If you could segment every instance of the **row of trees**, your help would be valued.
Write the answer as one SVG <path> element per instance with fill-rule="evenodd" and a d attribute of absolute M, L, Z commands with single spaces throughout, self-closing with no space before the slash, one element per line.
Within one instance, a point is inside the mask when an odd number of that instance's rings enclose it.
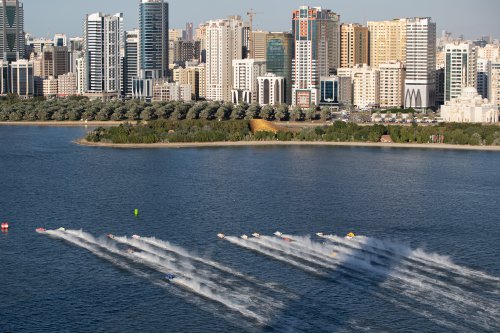
<path fill-rule="evenodd" d="M 432 127 L 412 126 L 386 126 L 382 125 L 364 126 L 338 121 L 329 126 L 310 127 L 299 130 L 284 130 L 277 133 L 269 132 L 263 132 L 251 133 L 249 121 L 245 120 L 239 121 L 233 120 L 216 122 L 203 119 L 193 119 L 184 121 L 168 120 L 158 120 L 139 125 L 133 125 L 126 123 L 116 127 L 106 129 L 101 127 L 88 135 L 86 140 L 94 142 L 129 143 L 190 142 L 245 141 L 262 141 L 266 140 L 293 141 L 359 142 L 379 142 L 383 135 L 390 135 L 393 141 L 399 143 L 432 143 L 436 137 L 441 138 L 440 142 L 451 144 L 488 145 L 500 145 L 500 127 L 491 125 L 446 124 Z"/>
<path fill-rule="evenodd" d="M 303 110 L 299 107 L 290 108 L 286 105 L 260 107 L 257 103 L 249 105 L 245 103 L 238 104 L 215 102 L 169 102 L 149 103 L 137 100 L 130 100 L 126 101 L 116 100 L 104 102 L 100 100 L 92 100 L 82 97 L 71 97 L 63 99 L 43 100 L 38 99 L 28 100 L 22 100 L 11 98 L 5 98 L 0 101 L 0 121 L 48 121 L 52 120 L 61 121 L 68 120 L 72 121 L 87 120 L 109 121 L 165 120 L 203 119 L 210 120 L 226 120 L 259 119 L 285 121 L 291 120 L 298 121 L 320 119 L 327 120 L 330 116 L 329 108 Z"/>

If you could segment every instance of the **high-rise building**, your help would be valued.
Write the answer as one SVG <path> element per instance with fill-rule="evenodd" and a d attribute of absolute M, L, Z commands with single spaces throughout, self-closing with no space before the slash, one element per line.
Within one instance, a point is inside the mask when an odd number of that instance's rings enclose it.
<path fill-rule="evenodd" d="M 168 3 L 161 0 L 142 0 L 140 7 L 140 45 L 139 47 L 140 77 L 147 79 L 166 78 L 168 75 L 168 42 L 169 12 Z"/>
<path fill-rule="evenodd" d="M 141 0 L 140 4 L 139 23 L 139 77 L 133 81 L 133 97 L 136 98 L 150 100 L 152 97 L 153 80 L 163 79 L 167 78 L 169 73 L 169 4 L 163 0 Z"/>
<path fill-rule="evenodd" d="M 340 58 L 340 67 L 345 68 L 351 68 L 357 65 L 369 64 L 369 33 L 368 28 L 358 24 L 342 24 L 340 28 L 341 29 Z"/>
<path fill-rule="evenodd" d="M 394 61 L 406 62 L 406 19 L 397 19 L 390 21 L 370 21 L 367 23 L 369 32 L 370 44 L 370 58 L 369 62 L 371 67 L 376 68 L 383 63 L 388 63 Z"/>
<path fill-rule="evenodd" d="M 69 48 L 71 52 L 78 51 L 82 51 L 83 49 L 83 43 L 84 41 L 82 37 L 73 37 L 75 38 L 70 38 L 70 43 Z"/>
<path fill-rule="evenodd" d="M 251 54 L 253 59 L 260 61 L 266 61 L 267 43 L 267 37 L 270 33 L 266 31 L 253 31 L 252 34 L 252 44 L 253 50 L 251 50 Z"/>
<path fill-rule="evenodd" d="M 266 65 L 268 73 L 274 74 L 278 77 L 284 77 L 284 88 L 285 92 L 283 98 L 286 104 L 291 105 L 292 101 L 292 61 L 294 54 L 294 42 L 292 34 L 284 32 L 272 32 L 267 35 Z"/>
<path fill-rule="evenodd" d="M 484 98 L 489 98 L 489 79 L 491 75 L 491 61 L 480 57 L 477 61 L 477 90 L 480 95 Z"/>
<path fill-rule="evenodd" d="M 297 105 L 303 108 L 308 108 L 319 103 L 320 82 L 320 76 L 327 76 L 336 71 L 340 64 L 340 31 L 339 22 L 340 16 L 331 11 L 317 7 L 302 6 L 297 10 L 293 11 L 292 16 L 293 32 L 295 44 L 295 56 L 293 62 L 293 71 L 292 78 L 293 82 L 292 95 L 292 104 Z"/>
<path fill-rule="evenodd" d="M 10 61 L 14 61 L 25 58 L 25 43 L 24 20 L 24 10 L 22 2 L 18 0 L 1 0 L 0 15 L 0 60 Z"/>
<path fill-rule="evenodd" d="M 240 16 L 232 16 L 227 19 L 207 21 L 206 34 L 207 42 L 206 49 L 206 80 L 207 94 L 206 98 L 209 100 L 231 102 L 231 91 L 233 79 L 233 60 L 243 59 L 244 31 L 244 24 Z"/>
<path fill-rule="evenodd" d="M 199 60 L 200 56 L 200 47 L 201 43 L 198 41 L 192 41 L 178 40 L 174 42 L 173 41 L 174 47 L 172 58 L 172 63 L 184 66 L 186 62 Z"/>
<path fill-rule="evenodd" d="M 446 56 L 445 61 L 445 101 L 449 101 L 460 96 L 464 87 L 472 87 L 476 88 L 477 82 L 477 47 L 469 43 L 453 43 L 445 45 L 445 52 Z"/>
<path fill-rule="evenodd" d="M 257 77 L 258 85 L 258 105 L 277 105 L 285 103 L 285 92 L 284 77 L 279 77 L 272 73 L 268 73 L 264 76 Z"/>
<path fill-rule="evenodd" d="M 445 82 L 444 97 L 445 101 L 450 101 L 454 98 L 459 97 L 462 93 L 462 89 L 466 87 L 472 87 L 476 88 L 477 82 L 477 47 L 469 43 L 453 43 L 445 45 L 445 54 L 446 52 L 444 75 L 445 73 Z"/>
<path fill-rule="evenodd" d="M 231 93 L 232 93 L 232 102 L 236 104 L 242 101 L 248 103 L 256 103 L 258 100 L 258 77 L 265 75 L 266 71 L 266 65 L 265 61 L 258 61 L 254 59 L 243 59 L 239 60 L 233 60 L 233 85 Z"/>
<path fill-rule="evenodd" d="M 123 87 L 123 95 L 127 98 L 132 98 L 132 91 L 133 79 L 138 77 L 139 73 L 139 30 L 137 29 L 135 30 L 127 31 L 125 38 L 125 55 L 124 62 L 123 75 L 124 81 L 122 85 Z"/>
<path fill-rule="evenodd" d="M 86 71 L 86 59 L 85 57 L 81 57 L 76 59 L 76 63 L 77 85 L 77 92 L 79 95 L 83 95 L 86 91 L 87 82 Z"/>
<path fill-rule="evenodd" d="M 362 110 L 377 107 L 380 105 L 380 93 L 379 89 L 380 85 L 380 73 L 378 69 L 371 68 L 367 65 L 356 65 L 352 70 L 353 94 L 353 103 L 357 108 Z"/>
<path fill-rule="evenodd" d="M 491 63 L 491 74 L 489 82 L 489 97 L 490 103 L 494 105 L 498 108 L 500 109 L 500 59 Z"/>
<path fill-rule="evenodd" d="M 18 95 L 23 98 L 30 98 L 34 96 L 34 82 L 33 67 L 33 63 L 29 61 L 24 59 L 20 59 L 10 64 L 11 70 L 10 78 L 10 82 L 11 92 Z"/>
<path fill-rule="evenodd" d="M 403 98 L 404 92 L 406 71 L 404 63 L 399 62 L 391 62 L 393 63 L 381 64 L 379 65 L 380 77 L 380 108 L 400 108 L 404 106 L 404 102 Z"/>
<path fill-rule="evenodd" d="M 27 42 L 27 49 L 32 53 L 40 54 L 46 46 L 54 46 L 54 44 L 53 40 L 44 38 L 33 38 Z"/>
<path fill-rule="evenodd" d="M 59 75 L 62 75 L 70 72 L 69 55 L 67 46 L 45 46 L 41 54 L 42 60 L 42 73 L 41 77 L 45 78 L 49 78 L 51 76 L 57 79 Z"/>
<path fill-rule="evenodd" d="M 85 93 L 90 95 L 104 98 L 113 97 L 118 97 L 121 92 L 121 80 L 122 76 L 121 71 L 121 56 L 123 45 L 123 14 L 107 15 L 99 13 L 87 15 L 84 25 L 84 33 L 86 81 L 86 86 Z"/>
<path fill-rule="evenodd" d="M 187 24 L 186 22 L 186 26 L 184 40 L 191 42 L 195 41 L 194 40 L 194 26 L 192 22 L 188 22 Z"/>
<path fill-rule="evenodd" d="M 406 34 L 406 69 L 405 92 L 405 107 L 421 109 L 435 107 L 435 81 L 436 59 L 436 24 L 429 18 L 411 18 L 407 19 Z"/>

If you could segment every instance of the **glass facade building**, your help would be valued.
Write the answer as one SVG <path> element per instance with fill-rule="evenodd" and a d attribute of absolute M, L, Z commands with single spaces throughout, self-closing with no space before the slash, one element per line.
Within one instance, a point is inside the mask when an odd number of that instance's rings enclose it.
<path fill-rule="evenodd" d="M 140 61 L 140 77 L 144 79 L 154 79 L 165 78 L 168 76 L 169 56 L 169 46 L 168 33 L 169 29 L 168 10 L 168 3 L 161 0 L 142 0 L 140 7 L 139 25 L 140 29 L 139 55 Z"/>
<path fill-rule="evenodd" d="M 266 52 L 267 72 L 274 74 L 279 77 L 284 77 L 285 94 L 284 99 L 289 106 L 292 102 L 292 61 L 294 53 L 294 43 L 292 34 L 284 32 L 276 32 L 267 34 L 267 48 Z"/>
<path fill-rule="evenodd" d="M 0 15 L 0 60 L 13 61 L 24 58 L 25 52 L 24 14 L 23 4 L 17 0 L 1 0 Z"/>

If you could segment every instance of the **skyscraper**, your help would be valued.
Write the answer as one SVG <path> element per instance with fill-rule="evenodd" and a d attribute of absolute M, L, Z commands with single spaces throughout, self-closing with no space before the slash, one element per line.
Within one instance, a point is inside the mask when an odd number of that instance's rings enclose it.
<path fill-rule="evenodd" d="M 33 67 L 33 63 L 29 61 L 24 59 L 19 60 L 11 63 L 11 71 L 10 80 L 11 92 L 25 98 L 29 98 L 34 96 L 34 82 Z"/>
<path fill-rule="evenodd" d="M 431 107 L 435 107 L 435 87 L 436 53 L 436 24 L 429 18 L 412 18 L 407 19 L 406 38 L 406 65 L 405 96 L 405 108 L 417 108 L 422 109 Z"/>
<path fill-rule="evenodd" d="M 133 79 L 132 90 L 133 98 L 151 100 L 152 98 L 154 81 L 167 78 L 169 65 L 169 4 L 163 0 L 140 0 L 139 11 L 139 70 L 138 77 Z"/>
<path fill-rule="evenodd" d="M 96 13 L 87 15 L 84 26 L 85 65 L 86 87 L 85 92 L 91 94 L 96 94 L 103 98 L 108 97 L 118 97 L 121 91 L 121 49 L 123 46 L 123 14 L 119 13 L 111 16 L 100 13 Z"/>
<path fill-rule="evenodd" d="M 305 108 L 319 104 L 320 77 L 328 75 L 336 71 L 340 64 L 340 38 L 339 15 L 329 10 L 325 10 L 320 7 L 315 7 L 301 6 L 299 9 L 294 11 L 292 20 L 295 45 L 295 55 L 293 63 L 293 73 L 292 104 Z"/>
<path fill-rule="evenodd" d="M 240 60 L 233 60 L 233 88 L 231 92 L 232 96 L 232 101 L 235 105 L 241 101 L 248 103 L 256 103 L 258 100 L 258 83 L 257 78 L 264 75 L 266 72 L 266 65 L 265 61 L 260 61 L 253 59 L 242 59 Z"/>
<path fill-rule="evenodd" d="M 292 34 L 284 32 L 273 32 L 267 35 L 266 65 L 268 73 L 274 74 L 278 77 L 284 77 L 284 94 L 283 99 L 289 106 L 292 102 L 292 61 L 294 54 L 294 42 Z"/>
<path fill-rule="evenodd" d="M 125 48 L 124 71 L 123 76 L 124 80 L 123 85 L 123 95 L 127 98 L 132 98 L 132 87 L 133 79 L 138 77 L 139 71 L 139 30 L 135 30 L 127 31 L 125 38 Z"/>
<path fill-rule="evenodd" d="M 169 30 L 169 8 L 168 3 L 161 0 L 141 0 L 140 7 L 140 15 L 139 19 L 140 31 L 139 53 L 140 71 L 140 77 L 144 79 L 157 79 L 166 78 L 168 74 L 169 54 L 168 56 L 169 40 L 168 36 Z"/>
<path fill-rule="evenodd" d="M 406 63 L 406 19 L 396 19 L 389 21 L 369 21 L 368 24 L 370 43 L 370 67 L 377 68 L 381 64 L 397 61 Z"/>
<path fill-rule="evenodd" d="M 233 60 L 243 59 L 244 31 L 244 24 L 240 16 L 232 16 L 227 19 L 213 20 L 207 22 L 206 35 L 207 42 L 206 49 L 206 84 L 207 94 L 206 98 L 210 100 L 230 102 L 232 100 L 231 95 L 231 91 L 233 79 Z"/>
<path fill-rule="evenodd" d="M 449 101 L 460 96 L 464 87 L 477 87 L 477 47 L 469 43 L 453 43 L 451 44 L 446 44 L 445 49 L 445 101 Z"/>
<path fill-rule="evenodd" d="M 361 65 L 369 63 L 369 35 L 368 28 L 358 24 L 342 24 L 341 26 L 340 67 L 345 68 L 351 68 L 358 64 Z"/>
<path fill-rule="evenodd" d="M 18 0 L 2 0 L 1 4 L 0 13 L 0 60 L 13 61 L 24 58 L 25 54 L 25 43 L 24 20 L 24 13 L 23 4 Z"/>

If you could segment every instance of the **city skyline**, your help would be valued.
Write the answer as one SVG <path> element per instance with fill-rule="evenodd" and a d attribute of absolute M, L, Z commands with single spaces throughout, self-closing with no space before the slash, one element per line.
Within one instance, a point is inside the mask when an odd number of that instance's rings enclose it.
<path fill-rule="evenodd" d="M 497 20 L 496 14 L 500 8 L 500 3 L 495 0 L 482 0 L 474 2 L 460 0 L 456 1 L 446 0 L 438 2 L 427 0 L 420 1 L 418 8 L 392 0 L 382 0 L 375 3 L 363 0 L 334 3 L 322 0 L 312 2 L 292 0 L 282 3 L 277 0 L 266 1 L 262 0 L 255 0 L 252 5 L 254 10 L 261 13 L 254 17 L 254 28 L 271 31 L 288 31 L 292 28 L 290 22 L 292 11 L 300 5 L 319 6 L 329 9 L 339 14 L 342 23 L 359 23 L 365 25 L 370 20 L 386 20 L 399 17 L 432 17 L 437 24 L 438 37 L 442 30 L 451 31 L 455 37 L 462 35 L 467 39 L 474 39 L 485 35 L 500 39 L 500 26 Z M 90 0 L 80 3 L 69 2 L 65 0 L 46 0 L 42 2 L 35 0 L 24 0 L 25 10 L 25 31 L 35 36 L 42 37 L 51 37 L 56 33 L 64 33 L 70 36 L 81 36 L 83 32 L 83 19 L 86 14 L 101 12 L 108 14 L 119 12 L 124 13 L 124 27 L 128 30 L 138 27 L 138 0 L 108 0 L 104 3 L 97 0 Z M 205 2 L 193 1 L 199 6 L 199 10 L 192 11 L 193 2 L 183 2 L 169 1 L 171 16 L 170 28 L 183 28 L 186 22 L 193 22 L 196 27 L 199 23 L 213 19 L 224 18 L 230 15 L 240 15 L 247 21 L 246 12 L 251 8 L 245 8 L 245 4 L 224 0 L 219 0 L 216 5 L 207 6 Z M 477 8 L 489 8 L 479 15 L 473 16 L 467 15 L 472 12 L 477 12 Z M 452 8 L 456 15 L 451 15 L 450 8 Z M 47 10 L 53 6 L 59 10 Z M 361 13 L 357 8 L 365 8 Z M 43 16 L 38 15 L 43 12 Z M 462 19 L 467 16 L 467 20 Z"/>

